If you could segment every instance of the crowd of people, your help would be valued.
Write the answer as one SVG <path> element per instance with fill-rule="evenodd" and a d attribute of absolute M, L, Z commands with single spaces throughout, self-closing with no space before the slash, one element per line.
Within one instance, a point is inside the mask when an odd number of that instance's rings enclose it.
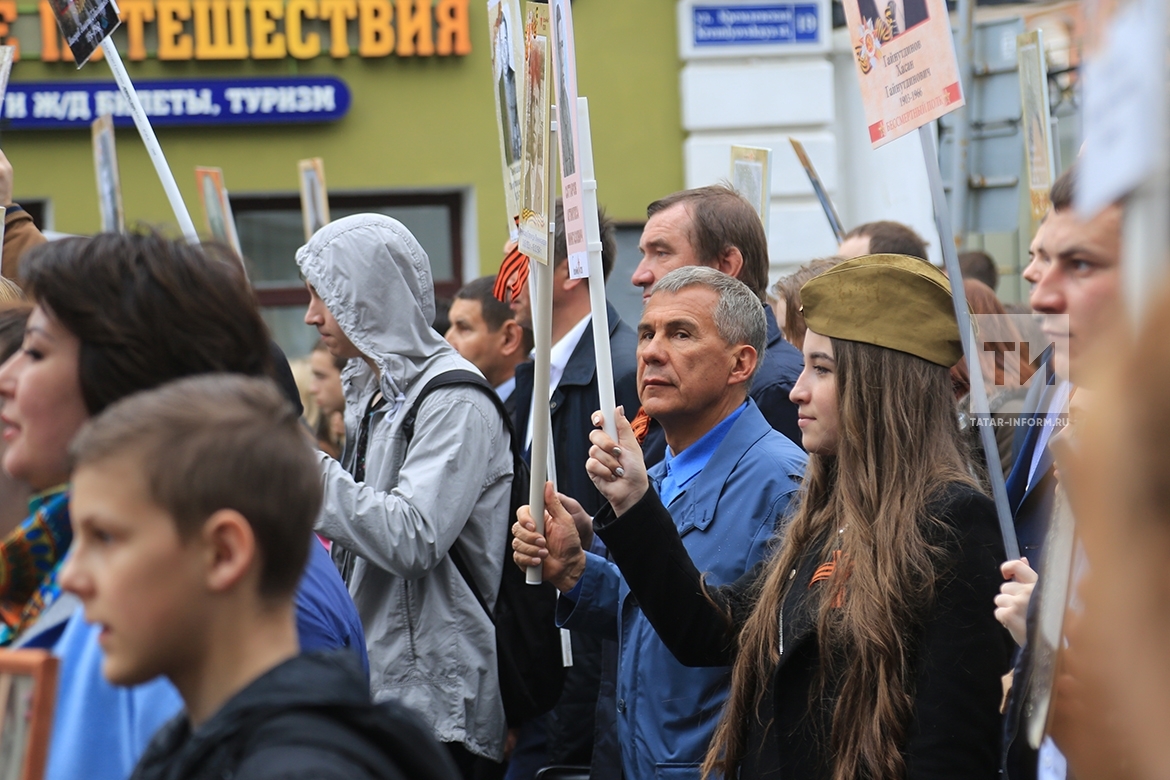
<path fill-rule="evenodd" d="M 723 185 L 675 192 L 649 204 L 633 284 L 644 292 L 638 323 L 607 310 L 617 408 L 600 408 L 588 282 L 571 278 L 559 204 L 555 219 L 550 386 L 534 386 L 531 302 L 520 264 L 470 283 L 455 296 L 440 331 L 428 253 L 398 220 L 367 213 L 325 225 L 296 254 L 320 342 L 295 371 L 267 331 L 238 257 L 218 245 L 195 246 L 150 232 L 45 241 L 12 198 L 12 168 L 0 154 L 0 199 L 8 205 L 0 294 L 0 390 L 3 455 L 0 501 L 0 646 L 49 649 L 60 661 L 46 779 L 213 778 L 699 779 L 1157 778 L 1170 769 L 1163 740 L 1170 673 L 1162 655 L 1170 539 L 1165 500 L 1167 407 L 1159 393 L 1170 367 L 1164 306 L 1134 334 L 1120 288 L 1123 202 L 1087 219 L 1075 212 L 1076 166 L 1056 181 L 1024 274 L 1041 334 L 1054 345 L 1035 362 L 986 348 L 974 367 L 965 361 L 949 283 L 914 230 L 892 221 L 850 230 L 833 257 L 814 259 L 769 287 L 767 238 L 754 208 Z M 1036 667 L 1033 638 L 1046 549 L 1062 511 L 1078 518 L 1069 609 L 1043 742 L 1024 737 Z M 540 628 L 562 631 L 554 689 L 532 692 L 536 668 L 515 668 L 512 646 L 527 641 L 507 578 L 538 565 L 549 600 Z M 989 316 L 980 340 L 1001 345 L 1025 341 L 995 293 L 999 271 L 986 253 L 967 253 L 962 262 L 970 311 Z M 537 393 L 548 394 L 552 451 L 542 519 L 524 503 Z M 1001 470 L 1021 560 L 1008 560 L 989 484 Z M 599 211 L 604 274 L 615 267 L 614 224 Z M 988 378 L 990 417 L 975 412 L 970 371 Z M 983 453 L 979 426 L 995 425 L 997 453 Z"/>

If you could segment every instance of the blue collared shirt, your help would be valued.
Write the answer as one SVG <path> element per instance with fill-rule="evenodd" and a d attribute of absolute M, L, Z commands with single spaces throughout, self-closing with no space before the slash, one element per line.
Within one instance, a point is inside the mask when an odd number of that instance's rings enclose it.
<path fill-rule="evenodd" d="M 516 386 L 516 379 L 514 375 L 494 388 L 501 401 L 507 401 L 514 391 Z"/>
<path fill-rule="evenodd" d="M 691 445 L 676 455 L 667 447 L 664 459 L 666 473 L 662 481 L 659 492 L 663 505 L 668 506 L 705 467 L 747 405 L 746 401 Z"/>
<path fill-rule="evenodd" d="M 659 490 L 661 500 L 664 506 L 668 506 L 704 468 L 747 406 L 746 401 L 694 443 L 676 456 L 668 446 L 665 453 L 664 464 L 666 471 Z M 574 587 L 565 593 L 563 597 L 576 601 L 579 597 L 583 581 L 579 580 Z"/>

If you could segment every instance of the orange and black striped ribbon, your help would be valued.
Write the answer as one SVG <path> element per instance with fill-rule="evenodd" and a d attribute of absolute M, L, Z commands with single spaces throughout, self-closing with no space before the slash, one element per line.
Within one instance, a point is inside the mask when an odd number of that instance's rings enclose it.
<path fill-rule="evenodd" d="M 648 432 L 651 419 L 642 407 L 640 407 L 637 414 L 631 422 L 631 426 L 636 437 L 638 444 L 642 444 Z"/>
<path fill-rule="evenodd" d="M 842 553 L 840 550 L 835 550 L 832 555 L 832 560 L 822 564 L 816 569 L 809 584 L 809 588 L 819 582 L 831 579 L 840 561 Z M 836 608 L 843 606 L 844 594 L 843 585 L 838 591 L 831 605 Z"/>
<path fill-rule="evenodd" d="M 527 280 L 529 272 L 529 258 L 519 251 L 518 247 L 514 247 L 505 257 L 493 286 L 493 296 L 504 303 L 509 301 L 509 288 L 511 299 L 517 297 Z"/>

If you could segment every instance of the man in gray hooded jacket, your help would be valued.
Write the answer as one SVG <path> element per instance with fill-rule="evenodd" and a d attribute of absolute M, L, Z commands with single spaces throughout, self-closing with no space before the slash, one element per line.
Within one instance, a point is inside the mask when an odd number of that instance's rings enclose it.
<path fill-rule="evenodd" d="M 430 378 L 454 369 L 477 371 L 431 328 L 435 313 L 432 276 L 427 255 L 412 234 L 398 221 L 378 214 L 347 216 L 320 229 L 296 256 L 312 297 L 304 322 L 316 326 L 331 353 L 349 360 L 341 375 L 345 398 L 346 445 L 341 462 L 320 454 L 325 496 L 316 529 L 353 561 L 347 580 L 365 630 L 370 662 L 372 692 L 376 700 L 396 699 L 420 713 L 463 767 L 476 756 L 501 761 L 506 729 L 498 678 L 494 627 L 447 552 L 456 546 L 469 565 L 476 587 L 492 609 L 497 596 L 508 524 L 512 461 L 506 424 L 485 391 L 465 384 L 443 386 L 428 394 L 417 411 L 414 435 L 408 447 L 402 428 L 403 419 Z"/>

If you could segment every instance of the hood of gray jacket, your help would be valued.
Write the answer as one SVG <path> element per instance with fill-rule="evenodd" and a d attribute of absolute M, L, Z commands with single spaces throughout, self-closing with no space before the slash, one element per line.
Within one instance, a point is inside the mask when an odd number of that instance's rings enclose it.
<path fill-rule="evenodd" d="M 432 326 L 435 315 L 434 290 L 429 258 L 419 242 L 401 222 L 380 214 L 363 214 L 342 218 L 323 227 L 296 254 L 298 266 L 355 347 L 379 366 L 383 392 L 390 398 L 400 398 L 431 361 L 457 353 Z M 342 374 L 359 381 L 371 372 L 363 360 L 351 360 Z"/>

